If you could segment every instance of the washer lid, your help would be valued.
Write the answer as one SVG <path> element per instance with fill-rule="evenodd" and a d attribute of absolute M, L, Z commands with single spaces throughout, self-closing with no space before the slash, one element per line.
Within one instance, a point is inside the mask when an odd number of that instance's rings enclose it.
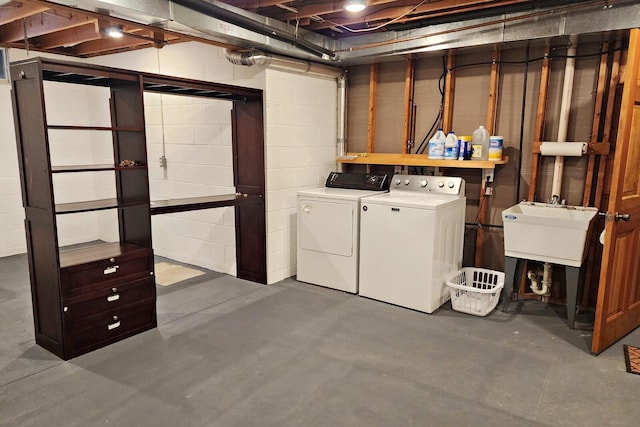
<path fill-rule="evenodd" d="M 426 194 L 422 193 L 397 191 L 369 197 L 362 203 L 395 206 L 401 206 L 425 209 L 433 209 L 457 203 L 464 203 L 465 197 L 437 194 Z"/>
<path fill-rule="evenodd" d="M 347 189 L 335 188 L 321 187 L 319 188 L 303 190 L 298 191 L 298 196 L 315 197 L 331 198 L 335 199 L 354 200 L 373 195 L 380 195 L 381 191 L 363 190 Z"/>

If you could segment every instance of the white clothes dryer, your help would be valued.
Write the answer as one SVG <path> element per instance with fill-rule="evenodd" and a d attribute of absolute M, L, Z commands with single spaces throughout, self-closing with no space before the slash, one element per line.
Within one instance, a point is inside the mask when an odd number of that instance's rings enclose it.
<path fill-rule="evenodd" d="M 361 199 L 387 190 L 390 180 L 389 175 L 351 174 L 332 172 L 327 179 L 326 187 L 299 191 L 297 197 L 298 212 L 297 219 L 297 280 L 353 293 L 358 293 L 359 225 Z"/>
<path fill-rule="evenodd" d="M 462 264 L 466 201 L 464 179 L 457 177 L 406 175 L 393 175 L 390 192 L 363 199 L 361 209 L 360 240 L 359 295 L 428 313 L 432 313 L 450 298 L 444 278 L 450 273 L 459 269 Z"/>

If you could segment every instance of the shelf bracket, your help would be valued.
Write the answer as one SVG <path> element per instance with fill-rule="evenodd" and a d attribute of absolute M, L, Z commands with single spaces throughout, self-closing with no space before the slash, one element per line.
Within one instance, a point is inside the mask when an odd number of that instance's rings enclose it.
<path fill-rule="evenodd" d="M 495 169 L 493 168 L 483 168 L 482 171 L 482 178 L 484 182 L 493 182 L 494 180 L 494 173 Z"/>

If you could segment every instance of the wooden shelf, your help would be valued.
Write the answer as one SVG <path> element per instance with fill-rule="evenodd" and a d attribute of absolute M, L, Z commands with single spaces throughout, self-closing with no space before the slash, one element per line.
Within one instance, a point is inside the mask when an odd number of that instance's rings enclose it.
<path fill-rule="evenodd" d="M 84 172 L 108 171 L 121 170 L 127 170 L 146 169 L 146 166 L 116 166 L 112 164 L 102 164 L 100 165 L 79 165 L 57 166 L 52 166 L 51 171 L 53 173 L 61 173 Z"/>
<path fill-rule="evenodd" d="M 61 249 L 59 254 L 60 258 L 60 266 L 63 268 L 75 265 L 79 265 L 100 260 L 119 257 L 125 254 L 138 251 L 148 251 L 149 249 L 136 245 L 125 243 L 116 243 L 106 243 L 65 250 Z"/>
<path fill-rule="evenodd" d="M 406 154 L 384 153 L 368 153 L 364 155 L 353 153 L 348 153 L 345 157 L 336 159 L 336 163 L 359 164 L 389 165 L 424 166 L 454 168 L 494 169 L 496 165 L 502 165 L 508 163 L 508 157 L 504 157 L 503 160 L 498 161 L 456 160 L 438 160 L 428 159 L 427 155 L 421 154 Z M 347 158 L 351 156 L 357 156 L 354 158 Z"/>
<path fill-rule="evenodd" d="M 97 131 L 118 131 L 137 132 L 141 132 L 145 130 L 143 128 L 121 127 L 90 126 L 68 125 L 48 125 L 47 128 L 53 130 L 74 130 Z"/>
<path fill-rule="evenodd" d="M 238 200 L 236 194 L 226 194 L 224 195 L 208 196 L 204 197 L 186 198 L 163 200 L 157 200 L 151 201 L 151 215 L 171 213 L 220 207 L 236 205 Z"/>
<path fill-rule="evenodd" d="M 132 206 L 148 204 L 148 201 L 134 200 L 119 201 L 115 198 L 105 199 L 71 203 L 57 204 L 55 205 L 56 214 L 65 214 L 94 211 L 128 207 Z"/>

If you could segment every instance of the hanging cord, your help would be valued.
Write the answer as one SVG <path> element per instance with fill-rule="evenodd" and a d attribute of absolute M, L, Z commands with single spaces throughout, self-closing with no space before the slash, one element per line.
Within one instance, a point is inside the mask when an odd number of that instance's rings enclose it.
<path fill-rule="evenodd" d="M 441 99 L 438 113 L 437 114 L 433 123 L 416 149 L 415 154 L 422 154 L 427 146 L 425 144 L 432 135 L 442 117 L 444 100 L 445 86 L 445 79 L 447 71 L 446 66 L 446 60 L 445 56 L 442 57 L 443 67 L 443 71 L 438 81 L 438 88 L 441 95 Z"/>
<path fill-rule="evenodd" d="M 165 127 L 164 120 L 164 116 L 163 99 L 164 95 L 160 92 L 160 113 L 162 145 L 162 156 L 160 160 L 160 165 L 163 169 L 163 177 L 166 181 L 168 178 L 166 155 Z M 161 69 L 159 53 L 159 49 L 156 50 L 157 56 L 157 60 L 158 74 L 161 74 Z"/>
<path fill-rule="evenodd" d="M 29 45 L 27 31 L 26 18 L 24 18 L 22 19 L 23 27 L 23 32 L 25 48 L 27 58 L 29 58 L 30 51 L 29 50 Z"/>

